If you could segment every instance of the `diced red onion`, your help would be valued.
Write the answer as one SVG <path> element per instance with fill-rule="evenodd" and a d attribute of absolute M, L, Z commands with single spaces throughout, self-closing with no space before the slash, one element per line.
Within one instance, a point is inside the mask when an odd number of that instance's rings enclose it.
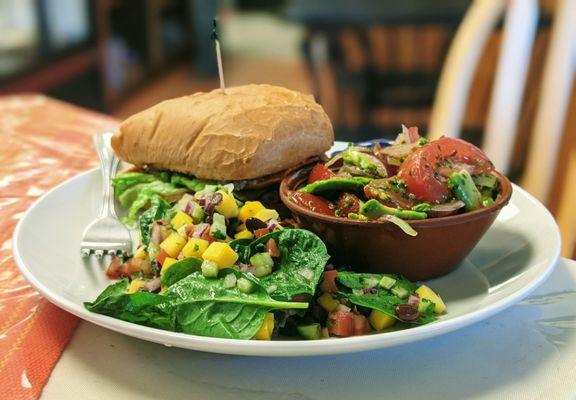
<path fill-rule="evenodd" d="M 151 280 L 146 283 L 146 289 L 151 292 L 154 292 L 160 289 L 161 283 L 161 279 L 158 277 Z"/>
<path fill-rule="evenodd" d="M 222 201 L 223 197 L 221 193 L 215 192 L 217 193 L 214 193 L 208 198 L 204 209 L 206 213 L 211 214 L 213 213 L 216 206 Z"/>
<path fill-rule="evenodd" d="M 186 205 L 184 211 L 184 212 L 188 214 L 192 214 L 194 209 L 196 205 L 196 203 L 192 201 L 189 201 Z"/>
<path fill-rule="evenodd" d="M 205 223 L 200 223 L 202 224 L 195 225 L 194 228 L 194 232 L 192 233 L 192 237 L 197 238 L 202 238 L 205 234 L 205 232 L 209 232 L 210 226 L 209 224 Z"/>
<path fill-rule="evenodd" d="M 162 227 L 159 223 L 159 221 L 155 221 L 152 226 L 151 235 L 151 242 L 154 244 L 159 244 L 162 240 L 161 235 L 162 237 Z"/>
<path fill-rule="evenodd" d="M 420 299 L 418 295 L 412 294 L 408 297 L 407 303 L 411 305 L 416 307 L 419 305 Z"/>

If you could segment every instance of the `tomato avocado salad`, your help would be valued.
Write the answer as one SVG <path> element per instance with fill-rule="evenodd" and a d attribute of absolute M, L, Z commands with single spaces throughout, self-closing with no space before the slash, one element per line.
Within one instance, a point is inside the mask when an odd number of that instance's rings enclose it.
<path fill-rule="evenodd" d="M 344 218 L 367 221 L 385 219 L 395 223 L 411 235 L 415 233 L 403 220 L 416 220 L 441 217 L 472 211 L 492 205 L 499 194 L 499 182 L 492 163 L 482 151 L 473 145 L 460 139 L 445 137 L 430 142 L 419 136 L 417 127 L 404 128 L 390 146 L 350 147 L 324 163 L 317 163 L 312 169 L 304 186 L 289 195 L 292 202 L 317 213 Z"/>
<path fill-rule="evenodd" d="M 120 175 L 114 179 L 115 193 L 127 211 L 128 222 L 137 221 L 141 243 L 133 257 L 115 257 L 107 269 L 107 276 L 118 280 L 105 289 L 94 301 L 85 303 L 88 310 L 137 324 L 176 332 L 220 338 L 270 340 L 276 336 L 310 339 L 363 335 L 396 327 L 409 327 L 433 322 L 446 308 L 442 299 L 427 286 L 415 284 L 398 275 L 356 273 L 348 268 L 336 268 L 330 264 L 326 246 L 314 233 L 299 228 L 289 220 L 281 218 L 277 211 L 259 201 L 240 201 L 232 185 L 221 185 L 174 174 L 133 172 Z M 362 175 L 348 179 L 357 186 L 346 186 L 351 191 L 358 191 L 369 182 Z"/>

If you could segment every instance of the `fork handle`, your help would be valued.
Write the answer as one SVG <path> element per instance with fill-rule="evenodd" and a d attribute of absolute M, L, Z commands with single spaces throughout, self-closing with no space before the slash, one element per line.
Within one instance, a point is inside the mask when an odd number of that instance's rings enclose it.
<path fill-rule="evenodd" d="M 116 217 L 113 192 L 112 181 L 117 169 L 119 163 L 119 159 L 114 154 L 111 147 L 111 137 L 113 136 L 113 132 L 103 132 L 95 134 L 94 139 L 95 146 L 101 163 L 102 183 L 102 201 L 99 216 L 100 218 L 108 216 Z"/>

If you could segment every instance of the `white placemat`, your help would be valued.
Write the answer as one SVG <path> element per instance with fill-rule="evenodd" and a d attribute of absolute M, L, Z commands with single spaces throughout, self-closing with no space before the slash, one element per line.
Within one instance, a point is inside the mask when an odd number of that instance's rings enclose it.
<path fill-rule="evenodd" d="M 239 357 L 196 352 L 166 347 L 117 334 L 86 322 L 82 323 L 53 373 L 43 393 L 42 399 L 219 399 L 277 399 L 324 399 L 328 400 L 385 398 L 398 399 L 460 399 L 464 398 L 549 399 L 566 399 L 576 397 L 576 262 L 562 259 L 550 279 L 530 298 L 492 318 L 467 328 L 439 337 L 408 345 L 377 351 L 337 356 L 288 358 Z"/>

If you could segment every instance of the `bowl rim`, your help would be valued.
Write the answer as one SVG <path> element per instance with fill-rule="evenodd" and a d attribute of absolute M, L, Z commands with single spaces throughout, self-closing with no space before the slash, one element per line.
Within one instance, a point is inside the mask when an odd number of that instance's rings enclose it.
<path fill-rule="evenodd" d="M 476 210 L 455 215 L 417 220 L 403 220 L 411 226 L 415 228 L 422 227 L 430 227 L 464 223 L 486 217 L 493 213 L 499 212 L 510 200 L 512 193 L 512 185 L 508 178 L 499 172 L 495 170 L 490 173 L 496 176 L 500 184 L 501 190 L 499 195 L 492 205 Z M 333 216 L 324 215 L 310 210 L 300 206 L 289 200 L 288 195 L 292 190 L 289 186 L 289 181 L 298 178 L 294 177 L 303 173 L 305 169 L 311 168 L 313 164 L 309 164 L 288 170 L 281 182 L 279 191 L 282 202 L 293 212 L 327 223 L 339 225 L 361 226 L 372 228 L 379 228 L 386 224 L 391 224 L 388 220 L 370 221 L 362 221 Z"/>

